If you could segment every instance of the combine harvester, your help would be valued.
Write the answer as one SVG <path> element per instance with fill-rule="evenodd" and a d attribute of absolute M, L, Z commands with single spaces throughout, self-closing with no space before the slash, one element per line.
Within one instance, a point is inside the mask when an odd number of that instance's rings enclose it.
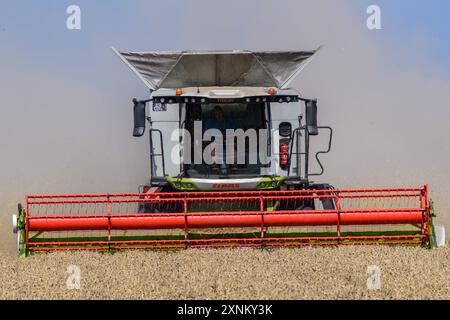
<path fill-rule="evenodd" d="M 134 194 L 27 195 L 25 206 L 19 205 L 19 214 L 13 217 L 14 231 L 18 233 L 19 254 L 24 255 L 37 251 L 74 250 L 114 251 L 124 249 L 173 249 L 194 248 L 363 245 L 376 244 L 432 247 L 445 241 L 443 228 L 433 229 L 433 213 L 427 186 L 415 188 L 338 190 L 327 184 L 313 182 L 310 178 L 324 174 L 320 156 L 331 151 L 332 127 L 317 126 L 317 100 L 302 98 L 296 90 L 289 89 L 290 84 L 317 51 L 291 52 L 261 52 L 239 51 L 207 52 L 154 52 L 142 53 L 122 52 L 112 49 L 150 90 L 150 99 L 141 101 L 134 99 L 134 137 L 144 136 L 147 122 L 150 144 L 150 180 Z M 310 151 L 311 138 L 325 132 L 324 151 Z M 222 142 L 216 134 L 227 133 Z M 211 129 L 214 134 L 208 136 L 206 129 Z M 209 151 L 210 159 L 202 158 Z"/>

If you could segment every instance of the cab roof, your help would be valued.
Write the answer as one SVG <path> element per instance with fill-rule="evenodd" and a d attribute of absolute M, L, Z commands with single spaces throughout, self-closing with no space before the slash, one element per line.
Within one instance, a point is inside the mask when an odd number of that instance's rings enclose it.
<path fill-rule="evenodd" d="M 113 47 L 113 50 L 131 70 L 135 72 L 150 90 L 182 88 L 191 87 L 233 86 L 248 87 L 275 87 L 281 89 L 287 88 L 292 81 L 306 65 L 320 48 L 312 51 L 248 51 L 244 50 L 222 51 L 184 51 L 162 52 L 120 52 Z"/>

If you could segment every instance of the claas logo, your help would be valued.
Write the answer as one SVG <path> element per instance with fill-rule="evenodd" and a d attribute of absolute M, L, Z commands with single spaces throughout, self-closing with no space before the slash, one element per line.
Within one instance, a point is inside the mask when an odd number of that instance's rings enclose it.
<path fill-rule="evenodd" d="M 216 189 L 235 189 L 240 188 L 240 184 L 213 184 L 213 188 Z"/>

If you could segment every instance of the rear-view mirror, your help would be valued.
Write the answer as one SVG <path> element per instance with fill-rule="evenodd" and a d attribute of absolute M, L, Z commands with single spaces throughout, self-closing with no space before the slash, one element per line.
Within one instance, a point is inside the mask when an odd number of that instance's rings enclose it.
<path fill-rule="evenodd" d="M 306 122 L 308 133 L 311 135 L 318 135 L 317 116 L 317 100 L 308 100 L 310 101 L 306 101 L 305 106 L 306 104 Z"/>
<path fill-rule="evenodd" d="M 139 101 L 135 99 L 133 99 L 134 107 L 134 125 L 133 136 L 136 137 L 140 137 L 144 134 L 145 130 L 145 126 L 146 116 L 145 109 L 146 103 L 142 101 Z"/>

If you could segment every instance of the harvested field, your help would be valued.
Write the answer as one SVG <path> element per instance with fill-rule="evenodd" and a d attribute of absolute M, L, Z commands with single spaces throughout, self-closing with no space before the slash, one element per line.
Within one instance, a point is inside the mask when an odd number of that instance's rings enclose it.
<path fill-rule="evenodd" d="M 280 249 L 273 250 L 247 249 L 223 250 L 191 250 L 175 252 L 122 252 L 114 254 L 103 254 L 84 252 L 42 254 L 19 260 L 12 254 L 0 253 L 1 298 L 6 299 L 203 299 L 450 299 L 450 251 L 449 247 L 432 250 L 398 247 L 341 247 L 333 248 Z M 376 264 L 381 270 L 381 290 L 367 290 L 367 267 Z M 69 290 L 66 286 L 68 265 L 78 265 L 81 271 L 81 289 Z"/>

